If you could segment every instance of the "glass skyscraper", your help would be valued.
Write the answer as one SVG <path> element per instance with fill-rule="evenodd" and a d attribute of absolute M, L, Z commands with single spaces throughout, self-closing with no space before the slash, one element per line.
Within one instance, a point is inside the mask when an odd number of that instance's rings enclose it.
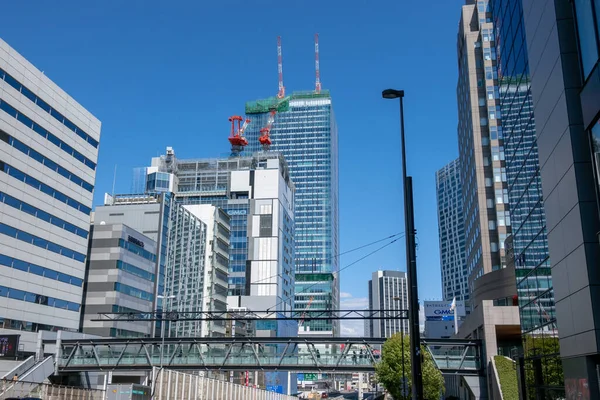
<path fill-rule="evenodd" d="M 278 109 L 270 136 L 272 141 L 271 150 L 281 152 L 288 163 L 291 177 L 296 187 L 295 214 L 295 269 L 296 273 L 295 306 L 296 310 L 324 310 L 339 309 L 338 216 L 338 133 L 333 111 L 331 96 L 327 90 L 318 94 L 313 92 L 297 92 L 282 100 L 273 98 L 246 103 L 246 113 L 251 121 L 246 133 L 249 144 L 245 150 L 251 153 L 262 149 L 259 141 L 260 129 L 266 126 L 270 109 Z M 305 321 L 303 328 L 337 336 L 339 332 L 339 321 L 335 320 Z"/>
<path fill-rule="evenodd" d="M 438 215 L 438 223 L 443 299 L 447 301 L 458 300 L 469 300 L 469 294 L 465 261 L 465 239 L 462 194 L 462 186 L 460 176 L 460 162 L 457 158 L 436 172 L 436 188 Z"/>
<path fill-rule="evenodd" d="M 552 281 L 540 170 L 525 32 L 523 25 L 523 8 L 521 0 L 493 1 L 494 30 L 488 38 L 497 48 L 500 101 L 501 106 L 505 155 L 505 162 L 512 227 L 512 239 L 520 319 L 523 336 L 523 354 L 519 356 L 521 372 L 525 379 L 524 387 L 528 399 L 564 397 L 562 371 L 559 349 L 553 286 Z"/>

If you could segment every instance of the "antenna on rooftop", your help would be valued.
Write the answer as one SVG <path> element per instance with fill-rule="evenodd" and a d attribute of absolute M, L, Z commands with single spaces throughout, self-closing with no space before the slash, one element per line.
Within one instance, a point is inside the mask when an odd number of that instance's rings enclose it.
<path fill-rule="evenodd" d="M 315 35 L 315 70 L 316 76 L 315 87 L 315 91 L 318 95 L 319 94 L 321 90 L 320 74 L 319 59 L 319 46 L 318 39 L 319 37 L 317 32 Z"/>
<path fill-rule="evenodd" d="M 282 55 L 281 36 L 277 36 L 277 44 L 278 66 L 278 83 L 279 87 L 278 91 L 277 98 L 281 99 L 285 97 L 285 88 L 283 84 L 282 60 Z"/>

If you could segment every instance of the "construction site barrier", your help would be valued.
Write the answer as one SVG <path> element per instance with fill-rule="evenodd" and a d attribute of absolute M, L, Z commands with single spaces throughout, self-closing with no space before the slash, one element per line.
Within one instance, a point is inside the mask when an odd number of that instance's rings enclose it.
<path fill-rule="evenodd" d="M 290 396 L 247 386 L 240 385 L 225 381 L 202 377 L 198 375 L 191 374 L 170 370 L 161 370 L 158 368 L 154 368 L 153 373 L 156 382 L 154 400 L 297 400 L 297 397 Z"/>
<path fill-rule="evenodd" d="M 49 384 L 19 381 L 15 381 L 2 379 L 0 382 L 0 400 L 4 400 L 8 398 L 19 398 L 28 397 L 39 398 L 45 400 L 104 400 L 105 391 L 101 390 L 80 388 Z"/>

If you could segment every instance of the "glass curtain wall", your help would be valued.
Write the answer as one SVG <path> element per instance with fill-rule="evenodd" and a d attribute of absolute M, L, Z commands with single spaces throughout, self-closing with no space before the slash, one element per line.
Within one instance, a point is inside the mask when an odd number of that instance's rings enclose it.
<path fill-rule="evenodd" d="M 529 69 L 523 18 L 522 0 L 493 0 L 494 30 L 489 37 L 497 49 L 500 98 L 505 155 L 505 172 L 508 186 L 515 271 L 517 280 L 517 291 L 523 341 L 523 351 L 519 358 L 520 371 L 524 380 L 527 399 L 559 398 L 564 396 L 562 365 L 560 357 L 553 287 L 552 282 L 536 134 L 529 75 Z M 504 171 L 498 171 L 498 175 L 503 175 Z"/>

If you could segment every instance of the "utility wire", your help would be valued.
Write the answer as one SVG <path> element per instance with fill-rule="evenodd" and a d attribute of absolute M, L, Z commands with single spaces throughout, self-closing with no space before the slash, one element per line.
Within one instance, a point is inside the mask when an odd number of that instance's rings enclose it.
<path fill-rule="evenodd" d="M 403 237 L 404 237 L 404 233 L 400 234 L 393 235 L 391 236 L 399 236 L 386 244 L 382 246 L 349 264 L 342 268 L 337 271 L 338 274 L 347 269 L 358 263 L 382 250 L 387 247 L 391 245 Z M 301 292 L 295 292 L 294 295 L 301 293 L 305 293 L 309 289 L 319 284 L 318 282 L 304 288 Z M 288 297 L 266 310 L 268 311 L 277 306 L 289 300 L 290 297 Z M 327 310 L 322 310 L 325 311 Z"/>
<path fill-rule="evenodd" d="M 341 257 L 342 256 L 365 248 L 390 239 L 397 237 L 397 239 L 387 244 L 381 248 L 375 251 L 376 252 L 383 248 L 388 246 L 400 238 L 404 237 L 404 232 L 400 232 L 386 237 L 360 246 L 332 256 L 325 260 L 329 260 Z M 251 283 L 252 284 L 260 283 L 266 281 L 270 280 L 274 278 L 283 278 L 282 274 L 276 274 L 271 276 L 263 278 Z M 349 267 L 369 256 L 375 253 L 371 253 L 366 256 L 339 270 L 338 273 Z M 203 301 L 208 298 L 212 297 L 212 294 L 209 294 L 202 297 L 199 301 Z M 282 303 L 280 302 L 273 307 L 275 307 Z M 313 286 L 315 286 L 311 284 L 307 289 Z M 290 298 L 288 297 L 285 301 L 286 301 Z M 162 312 L 168 312 L 167 310 Z"/>

